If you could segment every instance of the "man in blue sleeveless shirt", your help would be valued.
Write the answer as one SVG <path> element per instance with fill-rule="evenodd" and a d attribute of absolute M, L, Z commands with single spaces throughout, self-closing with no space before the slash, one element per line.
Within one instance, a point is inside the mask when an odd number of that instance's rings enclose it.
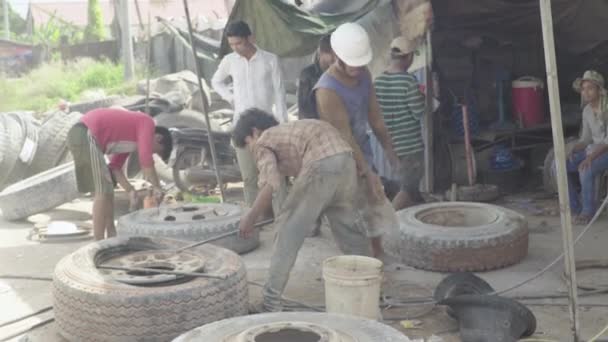
<path fill-rule="evenodd" d="M 393 167 L 398 167 L 399 160 L 393 148 L 391 139 L 385 126 L 372 82 L 371 74 L 365 66 L 372 60 L 372 53 L 368 35 L 360 25 L 353 23 L 347 23 L 338 27 L 331 37 L 331 45 L 337 58 L 336 62 L 323 74 L 315 87 L 315 96 L 320 119 L 329 122 L 339 130 L 353 150 L 359 176 L 359 187 L 357 194 L 356 203 L 370 237 L 373 251 L 375 257 L 382 257 L 384 252 L 382 246 L 381 237 L 384 233 L 396 229 L 398 224 L 394 209 L 384 193 L 380 178 L 374 171 L 372 161 L 372 152 L 367 131 L 369 126 L 381 143 Z"/>

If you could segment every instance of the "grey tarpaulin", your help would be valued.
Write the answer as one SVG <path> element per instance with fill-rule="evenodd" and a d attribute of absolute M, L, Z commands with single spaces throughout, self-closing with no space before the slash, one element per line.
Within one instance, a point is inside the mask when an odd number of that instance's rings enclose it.
<path fill-rule="evenodd" d="M 488 35 L 496 34 L 501 35 L 508 34 L 514 36 L 528 34 L 532 32 L 540 32 L 541 28 L 539 4 L 537 0 L 432 0 L 438 30 L 456 30 L 463 29 L 480 31 Z M 559 49 L 575 54 L 580 54 L 593 49 L 608 40 L 608 1 L 592 0 L 552 0 L 555 27 L 556 43 Z"/>

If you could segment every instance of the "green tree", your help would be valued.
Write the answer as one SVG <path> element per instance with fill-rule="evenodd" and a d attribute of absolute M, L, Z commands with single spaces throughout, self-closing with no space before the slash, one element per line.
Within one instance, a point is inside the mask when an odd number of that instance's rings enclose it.
<path fill-rule="evenodd" d="M 12 8 L 11 4 L 9 2 L 9 23 L 11 32 L 15 34 L 20 34 L 24 32 L 25 28 L 25 20 L 18 15 Z M 4 21 L 2 17 L 2 10 L 5 0 L 0 0 L 0 32 L 4 32 L 5 28 L 4 27 Z"/>
<path fill-rule="evenodd" d="M 98 41 L 104 39 L 104 27 L 102 14 L 100 5 L 98 0 L 88 0 L 88 22 L 87 26 L 85 30 L 85 39 L 88 41 Z"/>

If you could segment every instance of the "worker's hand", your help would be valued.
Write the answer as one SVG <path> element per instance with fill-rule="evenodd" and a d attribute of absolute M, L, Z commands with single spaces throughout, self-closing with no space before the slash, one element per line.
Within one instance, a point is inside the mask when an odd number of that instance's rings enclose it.
<path fill-rule="evenodd" d="M 129 198 L 129 211 L 131 212 L 137 210 L 139 202 L 139 199 L 137 191 L 134 189 L 130 191 L 129 192 L 128 194 Z"/>
<path fill-rule="evenodd" d="M 585 159 L 580 163 L 578 168 L 579 172 L 582 172 L 590 168 L 593 160 L 589 155 L 586 159 Z"/>
<path fill-rule="evenodd" d="M 245 239 L 249 239 L 253 234 L 255 229 L 254 225 L 254 221 L 251 215 L 247 214 L 242 217 L 239 223 L 239 236 Z"/>
<path fill-rule="evenodd" d="M 155 186 L 153 189 L 153 193 L 156 200 L 159 204 L 161 203 L 163 199 L 165 194 L 163 189 L 160 187 Z"/>
<path fill-rule="evenodd" d="M 400 166 L 401 168 L 401 163 L 399 158 L 395 151 L 393 150 L 386 154 L 389 160 L 389 162 L 392 168 L 395 172 L 399 172 Z"/>
<path fill-rule="evenodd" d="M 370 195 L 373 203 L 379 203 L 383 200 L 385 196 L 384 192 L 384 188 L 381 181 L 379 176 L 373 172 L 369 171 L 366 175 L 366 179 L 369 188 L 371 192 Z"/>

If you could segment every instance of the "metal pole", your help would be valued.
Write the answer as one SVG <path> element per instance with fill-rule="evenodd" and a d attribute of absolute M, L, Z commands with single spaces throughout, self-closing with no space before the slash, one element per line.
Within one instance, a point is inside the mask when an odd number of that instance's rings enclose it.
<path fill-rule="evenodd" d="M 147 41 L 146 62 L 146 87 L 145 110 L 146 113 L 150 114 L 149 108 L 150 92 L 151 65 L 152 46 L 151 33 L 151 15 L 149 10 L 148 13 L 148 18 L 147 37 L 148 43 Z"/>
<path fill-rule="evenodd" d="M 208 104 L 206 95 L 204 91 L 201 78 L 202 76 L 194 42 L 194 38 L 190 14 L 187 0 L 183 0 L 186 18 L 188 26 L 190 44 L 193 55 L 193 60 L 195 65 L 199 89 L 202 99 L 203 109 L 211 152 L 214 171 L 220 192 L 221 202 L 225 202 L 225 198 L 222 180 L 220 176 L 217 161 L 217 157 L 213 135 L 212 134 L 211 125 L 208 113 L 209 104 Z"/>
<path fill-rule="evenodd" d="M 3 7 L 4 27 L 4 36 L 6 40 L 10 40 L 10 30 L 9 11 L 9 7 L 8 0 L 3 0 Z"/>
<path fill-rule="evenodd" d="M 124 67 L 124 74 L 125 80 L 132 80 L 134 73 L 134 64 L 133 49 L 130 18 L 129 7 L 128 0 L 120 0 L 121 18 L 122 16 L 121 25 L 122 52 Z"/>
<path fill-rule="evenodd" d="M 426 61 L 425 65 L 426 91 L 425 114 L 426 112 L 424 138 L 425 148 L 424 155 L 425 169 L 424 185 L 426 193 L 432 193 L 434 190 L 434 122 L 433 114 L 434 90 L 434 85 L 432 73 L 432 49 L 431 30 L 429 29 L 426 36 L 426 46 L 425 53 Z"/>
<path fill-rule="evenodd" d="M 462 105 L 463 126 L 464 130 L 464 140 L 465 154 L 467 166 L 467 174 L 468 178 L 469 186 L 473 186 L 475 181 L 473 174 L 472 149 L 470 141 L 469 121 L 468 110 L 467 105 Z"/>
<path fill-rule="evenodd" d="M 551 0 L 540 0 L 540 8 L 544 46 L 548 90 L 550 103 L 551 121 L 556 164 L 557 168 L 557 179 L 561 217 L 562 235 L 565 258 L 565 271 L 568 284 L 569 298 L 569 307 L 572 337 L 573 342 L 578 342 L 579 320 L 578 316 L 576 274 L 570 207 L 567 182 L 565 146 L 563 133 L 562 118 L 556 61 Z"/>

